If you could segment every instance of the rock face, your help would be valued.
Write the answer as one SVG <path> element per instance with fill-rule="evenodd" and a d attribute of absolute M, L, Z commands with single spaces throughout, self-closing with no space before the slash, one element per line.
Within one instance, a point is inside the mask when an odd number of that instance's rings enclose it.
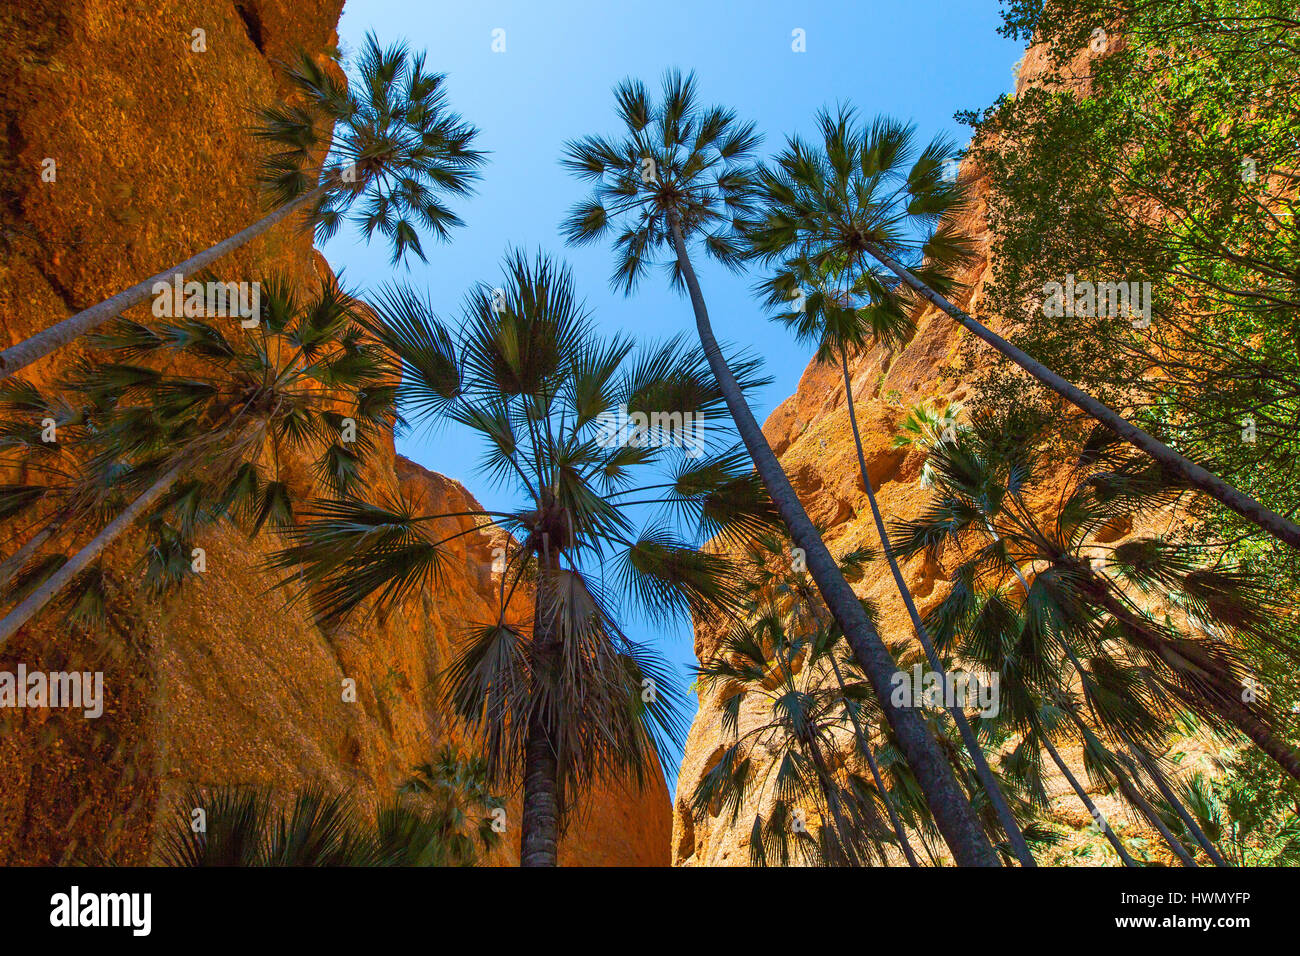
<path fill-rule="evenodd" d="M 274 543 L 226 529 L 204 538 L 208 573 L 160 605 L 137 592 L 129 545 L 109 555 L 106 565 L 116 590 L 110 635 L 93 638 L 38 620 L 0 651 L 0 670 L 103 670 L 106 710 L 97 721 L 54 710 L 0 711 L 0 864 L 53 864 L 105 854 L 122 863 L 147 862 L 167 802 L 188 784 L 264 783 L 291 789 L 311 780 L 354 789 L 365 799 L 385 798 L 413 766 L 456 735 L 439 703 L 438 679 L 462 625 L 490 614 L 492 538 L 482 531 L 458 539 L 447 586 L 415 596 L 383 617 L 360 618 L 326 635 L 298 605 L 290 606 L 259 566 Z M 175 0 L 158 6 L 115 0 L 25 0 L 0 6 L 0 104 L 10 148 L 1 155 L 0 342 L 6 346 L 246 226 L 263 213 L 252 182 L 258 148 L 249 133 L 249 108 L 283 98 L 271 62 L 333 45 L 342 0 Z M 640 795 L 612 782 L 593 795 L 560 846 L 562 865 L 668 865 L 671 810 L 663 781 Z M 302 229 L 281 226 L 221 264 L 231 274 L 280 272 L 301 283 L 329 275 Z M 468 511 L 479 507 L 461 484 L 396 456 L 390 439 L 375 467 L 375 481 L 417 500 L 429 510 Z M 75 354 L 75 346 L 30 369 L 30 378 L 44 383 Z M 10 553 L 19 528 L 5 527 L 0 552 Z M 500 861 L 518 857 L 518 828 Z M 356 683 L 356 702 L 344 701 L 343 681 Z M 56 172 L 52 183 L 41 178 L 49 158 Z M 205 51 L 195 50 L 195 30 L 203 30 Z M 519 820 L 517 800 L 507 821 Z"/>
<path fill-rule="evenodd" d="M 890 445 L 907 410 L 920 402 L 968 401 L 973 370 L 965 362 L 987 360 L 988 351 L 971 353 L 961 347 L 969 335 L 940 311 L 930 306 L 918 315 L 916 335 L 897 352 L 877 346 L 851 362 L 852 391 L 869 477 L 885 518 L 915 519 L 931 497 L 919 482 L 925 455 L 919 451 L 894 449 Z M 880 547 L 861 480 L 839 366 L 812 362 L 804 372 L 796 393 L 779 405 L 764 424 L 764 432 L 814 522 L 826 529 L 824 539 L 833 554 L 841 555 L 863 546 Z M 751 802 L 742 807 L 734 827 L 714 808 L 701 818 L 692 818 L 690 803 L 694 787 L 721 758 L 733 735 L 723 729 L 721 690 L 701 693 L 698 712 L 688 736 L 674 806 L 673 863 L 682 866 L 747 866 L 749 861 L 748 840 L 755 813 L 769 810 Z M 966 290 L 954 303 L 979 318 L 983 287 L 991 276 L 986 183 L 977 179 L 972 184 L 975 199 L 960 226 L 977 240 L 979 255 L 959 278 Z M 908 616 L 884 561 L 875 561 L 853 588 L 880 608 L 881 634 L 887 644 L 914 640 Z M 1102 840 L 1087 831 L 1092 820 L 1054 766 L 1045 775 L 1055 820 L 1076 830 L 1063 846 L 1068 848 Z M 900 566 L 906 583 L 923 617 L 947 594 L 949 569 L 930 563 L 922 553 Z M 1150 856 L 1177 864 L 1156 835 L 1132 821 L 1117 799 L 1095 791 L 1090 794 L 1108 819 L 1147 838 Z M 1018 85 L 1022 88 L 1047 66 L 1044 52 L 1032 47 L 1021 64 Z M 714 652 L 722 635 L 697 625 L 694 652 L 702 661 Z M 1209 752 L 1195 740 L 1184 745 L 1190 757 L 1183 767 L 1213 771 Z M 741 707 L 738 731 L 742 734 L 760 723 L 756 701 Z M 1068 69 L 1077 78 L 1071 88 L 1084 89 L 1088 56 L 1084 50 Z M 1086 781 L 1079 749 L 1062 748 L 1062 754 L 1080 779 Z M 964 164 L 960 176 L 974 179 L 978 172 Z"/>

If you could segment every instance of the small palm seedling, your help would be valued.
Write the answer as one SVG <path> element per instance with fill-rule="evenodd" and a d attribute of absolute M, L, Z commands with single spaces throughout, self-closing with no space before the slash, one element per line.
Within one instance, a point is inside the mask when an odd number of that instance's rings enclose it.
<path fill-rule="evenodd" d="M 157 285 L 196 274 L 297 213 L 306 213 L 320 241 L 332 236 L 349 215 L 367 241 L 377 231 L 391 243 L 394 265 L 411 252 L 423 260 L 420 229 L 444 240 L 460 221 L 442 198 L 467 194 L 485 155 L 472 147 L 477 131 L 447 107 L 444 75 L 428 71 L 422 54 L 414 54 L 401 42 L 382 49 L 374 35 L 368 35 L 357 59 L 357 71 L 348 83 L 337 63 L 325 65 L 305 54 L 285 72 L 296 101 L 260 109 L 256 135 L 274 150 L 264 159 L 258 178 L 276 208 L 254 224 L 183 261 L 0 352 L 0 379 L 6 378 L 153 296 Z"/>
<path fill-rule="evenodd" d="M 400 412 L 413 425 L 453 421 L 471 430 L 483 442 L 482 470 L 520 501 L 513 511 L 423 514 L 396 496 L 380 502 L 345 499 L 317 503 L 304 523 L 287 530 L 289 544 L 274 561 L 304 583 L 322 620 L 339 620 L 373 597 L 382 606 L 447 579 L 446 544 L 468 533 L 455 523 L 461 516 L 506 533 L 493 570 L 498 575 L 495 619 L 468 623 L 467 640 L 446 675 L 448 700 L 478 743 L 492 785 L 523 782 L 522 865 L 555 865 L 558 838 L 573 799 L 598 778 L 646 781 L 665 745 L 675 746 L 682 734 L 679 694 L 663 661 L 624 633 L 619 620 L 638 610 L 665 624 L 687 614 L 725 614 L 734 601 L 733 569 L 725 556 L 700 549 L 705 540 L 762 531 L 774 516 L 756 480 L 723 437 L 724 401 L 702 355 L 674 341 L 639 352 L 626 337 L 600 338 L 578 300 L 570 270 L 545 256 L 508 258 L 502 287 L 477 286 L 468 296 L 461 331 L 455 335 L 412 290 L 396 286 L 376 297 L 373 333 L 401 362 Z M 760 381 L 753 361 L 736 360 L 747 385 Z"/>
<path fill-rule="evenodd" d="M 1294 789 L 1263 793 L 1256 790 L 1258 779 L 1242 774 L 1226 779 L 1212 779 L 1199 772 L 1187 776 L 1177 787 L 1183 800 L 1204 829 L 1224 850 L 1232 866 L 1294 866 L 1300 863 L 1300 817 L 1295 812 Z M 1219 771 L 1232 769 L 1220 764 Z"/>
<path fill-rule="evenodd" d="M 488 782 L 487 761 L 480 757 L 467 757 L 454 751 L 450 746 L 442 746 L 431 761 L 423 763 L 414 768 L 412 774 L 399 788 L 399 793 L 413 795 L 427 803 L 443 823 L 442 839 L 449 859 L 461 865 L 472 865 L 480 852 L 490 852 L 500 844 L 500 828 L 494 825 L 504 804 L 501 798 L 492 794 Z"/>
<path fill-rule="evenodd" d="M 890 443 L 892 448 L 918 448 L 926 451 L 940 441 L 954 439 L 964 413 L 964 406 L 959 402 L 946 401 L 933 404 L 919 403 L 910 408 L 898 426 L 899 432 Z M 927 488 L 934 487 L 934 477 L 927 458 L 921 472 L 921 485 Z"/>

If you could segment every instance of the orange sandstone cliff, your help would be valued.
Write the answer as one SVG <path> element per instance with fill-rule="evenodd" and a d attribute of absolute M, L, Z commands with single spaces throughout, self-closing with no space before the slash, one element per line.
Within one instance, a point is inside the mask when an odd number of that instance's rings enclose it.
<path fill-rule="evenodd" d="M 105 854 L 122 863 L 146 863 L 167 802 L 189 784 L 263 783 L 291 789 L 311 780 L 355 789 L 367 801 L 387 797 L 412 767 L 456 735 L 438 703 L 438 679 L 462 624 L 490 614 L 492 539 L 484 532 L 459 539 L 449 583 L 381 616 L 355 620 L 333 634 L 322 633 L 300 606 L 289 606 L 258 566 L 274 543 L 226 529 L 204 538 L 208 571 L 174 597 L 154 603 L 136 589 L 130 548 L 111 553 L 106 563 L 115 591 L 109 635 L 76 634 L 44 620 L 28 626 L 0 652 L 0 669 L 103 670 L 106 711 L 97 721 L 59 711 L 0 712 L 0 864 L 56 864 Z M 10 344 L 248 225 L 263 213 L 252 183 L 258 148 L 249 134 L 250 108 L 281 97 L 272 61 L 333 46 L 342 0 L 191 0 L 3 0 L 0 4 L 0 109 L 10 147 L 0 157 L 0 344 Z M 642 795 L 612 783 L 599 789 L 561 844 L 560 863 L 571 865 L 668 865 L 671 816 L 670 798 L 662 781 Z M 233 274 L 280 272 L 309 283 L 330 272 L 303 230 L 281 226 L 220 265 Z M 397 456 L 389 440 L 375 475 L 432 510 L 464 511 L 479 508 L 464 486 Z M 30 369 L 33 380 L 47 382 L 76 347 Z M 15 548 L 15 528 L 0 528 L 0 555 Z M 343 701 L 343 679 L 356 680 L 357 701 Z M 193 51 L 194 30 L 204 30 L 205 52 Z M 53 183 L 40 177 L 47 158 L 55 162 Z M 518 821 L 517 799 L 507 820 Z"/>

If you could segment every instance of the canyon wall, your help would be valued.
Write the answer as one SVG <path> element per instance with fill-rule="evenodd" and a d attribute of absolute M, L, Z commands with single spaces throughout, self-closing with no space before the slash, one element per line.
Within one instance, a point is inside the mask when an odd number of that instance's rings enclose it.
<path fill-rule="evenodd" d="M 447 586 L 416 595 L 385 615 L 360 618 L 327 635 L 299 605 L 289 606 L 260 566 L 275 541 L 224 528 L 201 539 L 209 570 L 174 596 L 156 603 L 140 592 L 131 541 L 105 560 L 115 595 L 108 634 L 83 633 L 38 618 L 0 651 L 0 670 L 103 670 L 106 712 L 95 721 L 55 710 L 0 711 L 0 865 L 61 863 L 105 857 L 127 864 L 147 862 L 166 806 L 189 784 L 258 783 L 290 790 L 312 780 L 354 790 L 369 803 L 388 797 L 414 764 L 430 758 L 442 742 L 460 742 L 439 702 L 438 681 L 462 626 L 490 616 L 492 538 L 482 531 L 456 540 Z M 264 214 L 253 183 L 259 148 L 249 133 L 252 108 L 284 98 L 272 62 L 333 47 L 342 0 L 19 0 L 0 1 L 0 112 L 10 147 L 0 157 L 0 344 L 7 346 L 233 233 Z M 661 778 L 644 794 L 612 781 L 593 794 L 560 846 L 560 862 L 569 865 L 667 865 L 671 806 Z M 306 231 L 285 224 L 220 263 L 222 275 L 256 277 L 277 271 L 304 285 L 332 278 Z M 373 467 L 374 486 L 396 489 L 429 510 L 478 510 L 464 486 L 395 455 L 391 437 Z M 77 355 L 76 345 L 27 371 L 44 384 Z M 518 858 L 518 797 L 508 806 L 508 842 L 496 863 Z M 0 527 L 0 554 L 12 553 L 21 529 Z M 356 682 L 356 702 L 345 701 L 341 686 L 348 677 Z M 203 30 L 204 52 L 195 51 L 195 30 Z M 54 181 L 41 178 L 53 159 Z"/>

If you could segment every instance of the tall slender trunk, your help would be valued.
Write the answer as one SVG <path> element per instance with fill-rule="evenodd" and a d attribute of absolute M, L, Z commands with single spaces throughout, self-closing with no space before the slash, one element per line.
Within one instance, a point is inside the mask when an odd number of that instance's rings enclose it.
<path fill-rule="evenodd" d="M 1159 767 L 1143 751 L 1130 745 L 1130 750 L 1138 760 L 1148 776 L 1164 799 L 1171 807 L 1195 840 L 1201 847 L 1215 866 L 1225 867 L 1229 865 L 1179 798 L 1170 787 Z"/>
<path fill-rule="evenodd" d="M 1111 768 L 1121 793 L 1128 802 L 1137 809 L 1160 834 L 1170 848 L 1185 866 L 1193 867 L 1197 866 L 1194 859 L 1141 794 L 1135 782 L 1130 781 L 1126 775 L 1125 766 L 1131 772 L 1132 768 L 1125 758 L 1102 748 L 1115 759 L 1117 766 Z M 1092 732 L 1082 721 L 1072 708 L 1065 706 L 1064 711 L 1072 720 L 1079 729 L 1085 744 L 1096 739 Z M 1070 651 L 1071 660 L 1082 676 L 1081 666 L 1076 657 Z"/>
<path fill-rule="evenodd" d="M 873 780 L 878 791 L 901 849 L 909 865 L 918 868 L 920 864 L 911 846 L 901 820 L 894 806 L 892 798 L 886 788 L 868 738 L 865 734 L 855 710 L 846 704 L 859 749 L 867 761 Z M 830 655 L 831 663 L 842 697 L 845 693 L 845 685 L 833 652 Z"/>
<path fill-rule="evenodd" d="M 1278 737 L 1270 726 L 1262 720 L 1236 697 L 1226 695 L 1210 700 L 1211 706 L 1294 778 L 1300 781 L 1300 753 Z"/>
<path fill-rule="evenodd" d="M 545 574 L 549 568 L 544 567 L 534 606 L 533 660 L 531 685 L 533 698 L 526 741 L 522 805 L 520 866 L 525 867 L 556 867 L 557 863 L 560 811 L 558 757 L 553 743 L 547 709 L 539 704 L 551 695 L 547 683 L 553 681 L 558 647 L 554 609 L 543 593 Z M 542 564 L 549 565 L 549 553 Z"/>
<path fill-rule="evenodd" d="M 0 648 L 21 627 L 43 608 L 125 531 L 168 490 L 190 465 L 187 460 L 175 465 L 129 505 L 75 555 L 38 588 L 0 621 Z"/>
<path fill-rule="evenodd" d="M 557 867 L 559 810 L 557 758 L 544 719 L 535 712 L 530 720 L 526 745 L 522 809 L 520 866 L 525 867 Z"/>
<path fill-rule="evenodd" d="M 1044 745 L 1052 759 L 1092 817 L 1102 825 L 1103 833 L 1117 853 L 1125 866 L 1132 867 L 1137 865 L 1126 849 L 1123 843 L 1082 786 L 1070 770 L 1051 742 L 1047 734 L 1043 732 L 1042 739 Z"/>
<path fill-rule="evenodd" d="M 1116 778 L 1122 791 L 1130 803 L 1134 804 L 1160 833 L 1171 849 L 1187 867 L 1197 867 L 1195 860 L 1164 822 L 1157 812 L 1142 795 L 1136 781 L 1136 770 L 1130 759 L 1121 756 L 1121 760 L 1127 767 L 1129 773 L 1133 775 L 1132 781 L 1122 771 L 1116 773 Z"/>
<path fill-rule="evenodd" d="M 1104 819 L 1087 793 L 1059 754 L 1045 731 L 1042 736 L 1045 746 L 1056 765 L 1094 819 Z M 1104 825 L 1103 833 L 1116 851 L 1125 866 L 1132 867 L 1137 865 L 1107 821 Z M 1008 557 L 1010 565 L 1028 600 L 1031 585 L 1015 560 Z M 995 543 L 1002 541 L 989 519 L 985 518 L 985 529 Z M 1081 665 L 1071 652 L 1071 658 L 1082 677 Z"/>
<path fill-rule="evenodd" d="M 897 667 L 808 516 L 744 399 L 742 391 L 723 356 L 712 331 L 699 283 L 688 255 L 675 211 L 668 212 L 677 258 L 690 295 L 702 348 L 742 439 L 758 473 L 797 546 L 803 550 L 811 576 L 847 638 L 882 707 L 903 752 L 928 800 L 935 822 L 959 865 L 1001 866 L 971 804 L 959 788 L 951 767 L 916 709 L 893 706 L 890 696 Z"/>
<path fill-rule="evenodd" d="M 187 275 L 195 273 L 266 232 L 274 226 L 319 197 L 331 184 L 323 183 L 300 197 L 282 205 L 262 219 L 175 266 L 154 275 L 93 306 L 83 310 L 0 352 L 0 381 L 5 379 L 150 297 L 157 282 L 170 282 L 176 274 Z"/>
<path fill-rule="evenodd" d="M 0 591 L 6 587 L 14 575 L 18 573 L 41 547 L 63 527 L 64 519 L 57 514 L 47 525 L 31 537 L 12 555 L 0 564 Z"/>
<path fill-rule="evenodd" d="M 860 472 L 879 539 L 896 587 L 907 610 L 915 634 L 934 673 L 943 677 L 945 688 L 950 686 L 949 675 L 939 658 L 899 569 L 870 480 L 855 412 L 851 380 L 845 348 L 841 344 L 839 352 L 851 430 L 854 438 Z M 976 775 L 993 805 L 999 821 L 1021 866 L 1034 867 L 1036 863 L 1010 808 L 961 707 L 946 707 L 974 764 Z"/>
<path fill-rule="evenodd" d="M 966 329 L 1010 359 L 1036 379 L 1132 444 L 1181 476 L 1192 486 L 1206 493 L 1282 542 L 1300 550 L 1300 526 L 1271 510 L 1209 471 L 1196 464 L 1120 416 L 1106 405 L 1084 392 L 976 320 L 917 278 L 877 246 L 868 243 L 867 251 L 921 296 L 942 310 Z"/>
<path fill-rule="evenodd" d="M 1110 585 L 1085 566 L 1077 562 L 1072 566 L 1089 584 L 1089 596 L 1125 626 L 1125 630 L 1143 649 L 1155 654 L 1173 671 L 1185 674 L 1197 674 L 1214 687 L 1215 692 L 1194 697 L 1189 694 L 1180 694 L 1189 705 L 1208 707 L 1250 739 L 1294 778 L 1300 781 L 1300 754 L 1282 739 L 1250 708 L 1239 699 L 1240 690 L 1234 686 L 1223 686 L 1222 676 L 1213 669 L 1210 662 L 1191 660 L 1183 652 L 1144 627 L 1142 620 L 1120 601 L 1112 591 Z M 1182 649 L 1192 652 L 1191 646 Z"/>

